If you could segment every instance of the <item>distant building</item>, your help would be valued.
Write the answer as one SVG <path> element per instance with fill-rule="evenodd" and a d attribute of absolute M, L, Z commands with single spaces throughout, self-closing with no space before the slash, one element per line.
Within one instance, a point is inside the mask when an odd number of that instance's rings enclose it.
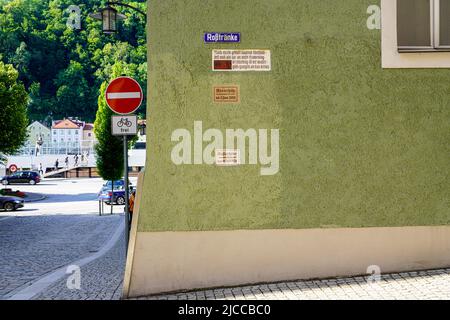
<path fill-rule="evenodd" d="M 73 154 L 77 154 L 81 152 L 81 142 L 83 138 L 83 129 L 85 125 L 85 122 L 76 119 L 70 118 L 54 121 L 51 130 L 52 147 L 59 149 L 65 149 L 67 153 Z"/>
<path fill-rule="evenodd" d="M 97 141 L 94 131 L 94 124 L 92 123 L 86 123 L 83 129 L 83 133 L 82 146 L 83 149 L 90 148 L 94 145 Z"/>
<path fill-rule="evenodd" d="M 28 137 L 27 143 L 29 147 L 34 147 L 39 139 L 42 139 L 43 145 L 42 143 L 42 147 L 48 147 L 51 143 L 51 133 L 50 129 L 41 123 L 37 121 L 35 121 L 32 123 L 27 127 Z"/>

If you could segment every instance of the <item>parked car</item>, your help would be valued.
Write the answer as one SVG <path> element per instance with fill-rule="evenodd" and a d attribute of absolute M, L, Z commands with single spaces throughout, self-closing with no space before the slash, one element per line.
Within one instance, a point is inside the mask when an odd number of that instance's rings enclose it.
<path fill-rule="evenodd" d="M 108 204 L 112 204 L 125 205 L 125 191 L 124 187 L 125 183 L 124 180 L 114 181 L 114 195 L 112 189 L 112 185 L 111 181 L 106 182 L 102 187 L 98 194 L 98 199 Z M 130 194 L 135 189 L 129 181 L 129 190 Z"/>
<path fill-rule="evenodd" d="M 124 205 L 125 203 L 125 191 L 126 190 L 123 189 L 119 190 L 114 190 L 114 192 L 111 190 L 103 190 L 99 193 L 98 198 L 99 200 L 104 201 L 107 205 L 113 204 Z"/>
<path fill-rule="evenodd" d="M 38 184 L 41 180 L 41 178 L 38 172 L 32 171 L 19 171 L 7 176 L 5 176 L 1 178 L 2 184 L 5 185 L 11 184 L 26 183 L 33 185 Z"/>
<path fill-rule="evenodd" d="M 122 180 L 118 180 L 114 181 L 114 190 L 119 189 L 117 190 L 124 189 L 124 187 L 125 183 L 123 179 Z M 100 192 L 106 190 L 112 190 L 112 181 L 106 181 L 103 185 Z M 131 183 L 128 184 L 131 186 Z"/>
<path fill-rule="evenodd" d="M 2 209 L 8 211 L 14 211 L 24 206 L 24 200 L 20 198 L 16 197 L 8 196 L 0 196 L 0 209 Z"/>

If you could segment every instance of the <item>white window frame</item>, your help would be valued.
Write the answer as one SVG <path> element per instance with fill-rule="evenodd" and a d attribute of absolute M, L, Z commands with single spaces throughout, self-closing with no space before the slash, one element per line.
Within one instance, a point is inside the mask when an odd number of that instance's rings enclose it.
<path fill-rule="evenodd" d="M 434 0 L 434 24 L 435 22 L 434 29 L 435 27 L 434 36 L 434 43 L 436 48 L 450 50 L 450 45 L 441 45 L 440 42 L 440 1 L 442 0 Z"/>
<path fill-rule="evenodd" d="M 381 16 L 382 20 L 381 27 L 381 42 L 382 68 L 390 69 L 391 68 L 450 68 L 450 51 L 418 52 L 401 53 L 398 51 L 397 28 L 397 0 L 381 0 Z"/>
<path fill-rule="evenodd" d="M 435 52 L 450 51 L 450 45 L 440 45 L 440 0 L 430 0 L 430 46 L 398 46 L 398 50 L 400 53 L 417 52 Z"/>

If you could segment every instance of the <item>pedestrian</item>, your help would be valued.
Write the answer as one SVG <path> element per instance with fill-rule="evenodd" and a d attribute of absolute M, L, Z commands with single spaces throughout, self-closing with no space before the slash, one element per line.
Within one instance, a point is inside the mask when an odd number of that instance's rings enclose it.
<path fill-rule="evenodd" d="M 77 153 L 74 157 L 74 165 L 75 167 L 78 166 L 78 155 Z"/>
<path fill-rule="evenodd" d="M 130 221 L 130 225 L 132 220 L 134 207 L 136 194 L 136 190 L 133 190 L 129 199 L 129 207 Z"/>
<path fill-rule="evenodd" d="M 56 159 L 55 163 L 55 167 L 57 171 L 58 170 L 59 164 L 59 159 Z"/>
<path fill-rule="evenodd" d="M 43 175 L 43 167 L 41 162 L 39 165 L 39 174 L 42 175 Z"/>
<path fill-rule="evenodd" d="M 67 169 L 69 166 L 69 158 L 67 155 L 65 159 L 65 165 Z"/>

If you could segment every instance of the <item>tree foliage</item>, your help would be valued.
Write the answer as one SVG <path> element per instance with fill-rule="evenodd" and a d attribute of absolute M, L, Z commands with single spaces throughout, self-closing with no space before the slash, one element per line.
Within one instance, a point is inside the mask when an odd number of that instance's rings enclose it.
<path fill-rule="evenodd" d="M 113 113 L 106 104 L 105 99 L 105 92 L 107 85 L 105 81 L 101 86 L 100 91 L 100 95 L 98 99 L 98 109 L 94 126 L 94 131 L 98 141 L 95 147 L 97 156 L 96 157 L 96 163 L 98 172 L 101 177 L 106 180 L 117 180 L 121 178 L 124 169 L 123 162 L 123 144 L 122 139 L 111 134 L 111 117 Z"/>
<path fill-rule="evenodd" d="M 125 68 L 132 71 L 142 87 L 146 88 L 146 31 L 144 18 L 133 10 L 123 7 L 117 8 L 129 18 L 120 24 L 118 33 L 114 35 L 106 35 L 101 32 L 101 22 L 88 17 L 89 13 L 96 12 L 104 5 L 104 0 L 24 0 L 0 0 L 0 60 L 13 65 L 19 72 L 19 80 L 23 82 L 31 99 L 28 108 L 28 115 L 31 120 L 43 120 L 47 118 L 79 117 L 92 122 L 95 118 L 100 85 L 109 79 L 113 65 L 118 61 L 122 62 Z M 82 18 L 82 30 L 75 30 L 67 27 L 66 23 L 69 16 L 68 9 L 70 5 L 80 6 Z M 125 2 L 146 11 L 146 1 L 125 1 Z M 145 114 L 145 107 L 141 107 L 138 113 Z"/>
<path fill-rule="evenodd" d="M 0 162 L 4 162 L 5 156 L 16 152 L 23 144 L 27 135 L 26 129 L 28 124 L 27 113 L 27 108 L 28 96 L 23 84 L 18 81 L 18 72 L 14 69 L 12 65 L 6 65 L 0 61 Z"/>

